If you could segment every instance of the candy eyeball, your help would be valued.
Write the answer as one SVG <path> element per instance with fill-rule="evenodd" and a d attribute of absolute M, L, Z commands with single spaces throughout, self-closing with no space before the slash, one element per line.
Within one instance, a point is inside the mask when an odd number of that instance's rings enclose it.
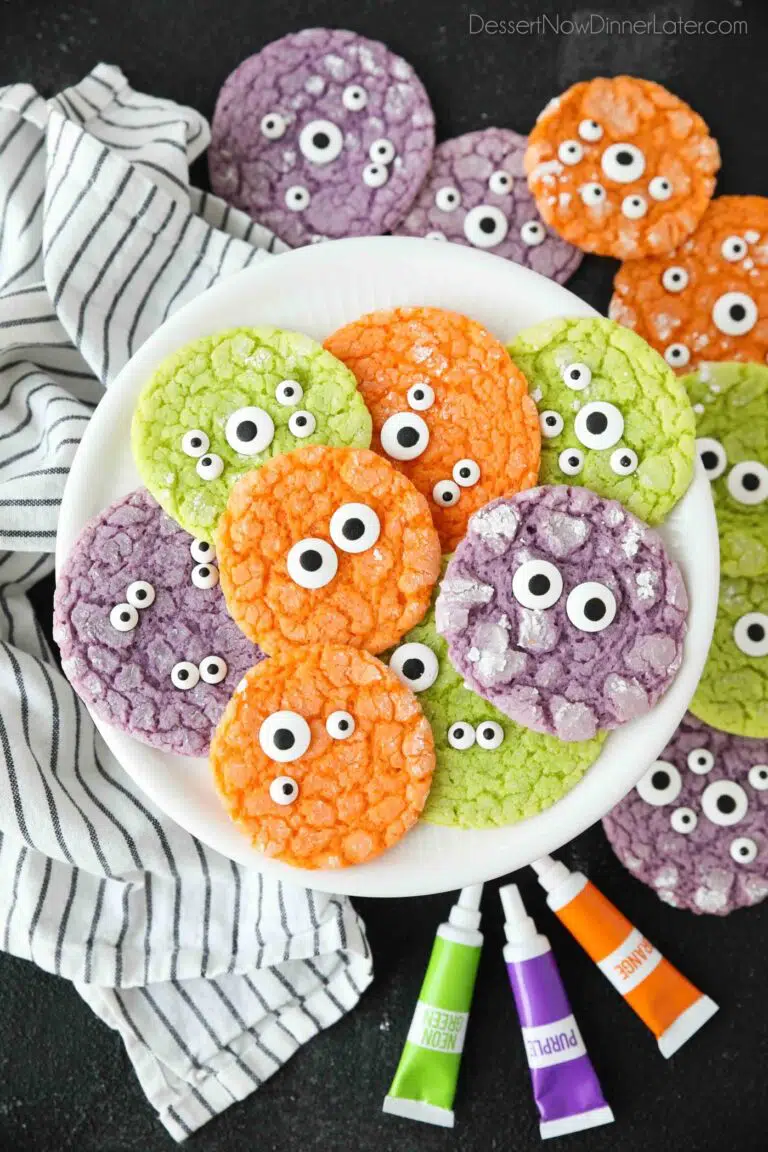
<path fill-rule="evenodd" d="M 582 145 L 577 140 L 566 140 L 559 145 L 558 152 L 558 159 L 564 164 L 568 166 L 576 165 L 582 160 L 584 153 Z"/>
<path fill-rule="evenodd" d="M 446 186 L 437 190 L 435 194 L 435 204 L 438 209 L 445 212 L 451 212 L 457 209 L 461 204 L 461 195 L 458 189 L 452 186 Z"/>
<path fill-rule="evenodd" d="M 634 220 L 642 218 L 646 215 L 648 209 L 647 202 L 640 196 L 634 194 L 623 199 L 621 206 L 621 212 L 627 219 Z"/>
<path fill-rule="evenodd" d="M 483 721 L 475 727 L 475 740 L 478 746 L 485 750 L 494 750 L 502 744 L 504 740 L 504 730 L 498 722 L 494 721 Z"/>
<path fill-rule="evenodd" d="M 562 377 L 565 385 L 575 391 L 581 391 L 588 387 L 592 379 L 592 372 L 588 365 L 580 362 L 576 362 L 565 366 L 562 370 Z"/>
<path fill-rule="evenodd" d="M 571 476 L 577 475 L 582 471 L 584 463 L 584 456 L 580 449 L 567 449 L 562 452 L 558 458 L 559 469 L 566 475 Z"/>
<path fill-rule="evenodd" d="M 344 107 L 349 111 L 361 111 L 368 105 L 368 95 L 364 87 L 358 84 L 351 84 L 344 88 L 342 95 L 342 102 Z"/>
<path fill-rule="evenodd" d="M 520 229 L 520 238 L 526 246 L 532 247 L 536 247 L 542 244 L 546 239 L 546 230 L 542 222 L 538 220 L 531 220 L 524 223 Z"/>
<path fill-rule="evenodd" d="M 224 463 L 221 457 L 216 454 L 208 454 L 203 456 L 197 461 L 196 468 L 197 475 L 203 480 L 210 481 L 217 479 L 221 476 L 224 468 Z"/>
<path fill-rule="evenodd" d="M 198 564 L 211 563 L 215 560 L 215 551 L 213 545 L 207 541 L 199 538 L 191 540 L 190 547 L 190 552 L 193 560 Z"/>
<path fill-rule="evenodd" d="M 673 830 L 681 834 L 689 834 L 694 831 L 698 823 L 698 817 L 694 810 L 687 806 L 683 806 L 674 810 L 671 814 L 670 819 L 670 824 Z"/>
<path fill-rule="evenodd" d="M 394 460 L 403 461 L 413 460 L 423 454 L 429 442 L 429 428 L 423 419 L 417 414 L 409 412 L 395 414 L 389 417 L 382 426 L 380 435 L 381 445 L 385 454 Z"/>
<path fill-rule="evenodd" d="M 258 737 L 259 744 L 266 757 L 280 763 L 288 763 L 296 760 L 306 753 L 311 743 L 311 733 L 308 723 L 301 715 L 289 710 L 279 710 L 267 716 L 260 726 Z"/>
<path fill-rule="evenodd" d="M 297 782 L 291 778 L 286 776 L 278 776 L 270 783 L 269 794 L 273 802 L 281 806 L 287 806 L 293 804 L 298 797 L 299 793 L 299 787 Z"/>
<path fill-rule="evenodd" d="M 128 632 L 133 630 L 137 626 L 139 617 L 137 610 L 134 606 L 129 603 L 121 603 L 112 608 L 109 618 L 111 626 L 118 632 Z"/>
<path fill-rule="evenodd" d="M 636 786 L 636 791 L 645 802 L 653 806 L 663 806 L 673 803 L 678 797 L 682 788 L 682 778 L 674 764 L 663 760 L 657 760 L 645 773 Z"/>
<path fill-rule="evenodd" d="M 203 431 L 196 428 L 185 433 L 182 439 L 182 450 L 185 455 L 194 458 L 199 458 L 207 452 L 210 445 L 210 441 L 208 435 Z"/>
<path fill-rule="evenodd" d="M 342 710 L 338 710 L 331 713 L 326 720 L 326 730 L 329 736 L 335 740 L 346 740 L 355 732 L 355 720 L 349 712 Z"/>
<path fill-rule="evenodd" d="M 754 658 L 762 658 L 768 655 L 768 615 L 758 612 L 750 612 L 738 619 L 734 627 L 733 635 L 736 645 L 744 655 Z"/>
<path fill-rule="evenodd" d="M 459 487 L 463 487 L 467 488 L 475 485 L 479 482 L 481 474 L 479 465 L 472 459 L 466 458 L 458 461 L 454 466 L 452 472 L 453 479 Z"/>
<path fill-rule="evenodd" d="M 298 381 L 291 379 L 285 379 L 278 384 L 275 393 L 275 399 L 281 406 L 290 407 L 295 407 L 303 398 L 304 393 L 301 385 Z"/>
<path fill-rule="evenodd" d="M 555 411 L 551 410 L 545 410 L 540 413 L 539 422 L 542 436 L 549 439 L 557 436 L 562 432 L 564 425 L 563 417 Z"/>
<path fill-rule="evenodd" d="M 343 552 L 354 554 L 364 553 L 375 545 L 381 533 L 381 524 L 378 516 L 373 509 L 362 503 L 348 503 L 340 507 L 333 513 L 330 523 L 330 533 L 333 543 Z"/>
<path fill-rule="evenodd" d="M 612 454 L 610 458 L 610 465 L 611 469 L 616 475 L 623 476 L 627 476 L 633 474 L 636 470 L 638 466 L 638 458 L 634 450 L 626 448 L 618 448 Z"/>
<path fill-rule="evenodd" d="M 617 406 L 603 401 L 593 401 L 580 409 L 575 418 L 574 431 L 579 441 L 587 448 L 598 450 L 610 448 L 620 440 L 624 431 L 624 419 Z"/>
<path fill-rule="evenodd" d="M 524 608 L 543 610 L 553 606 L 560 598 L 563 588 L 563 580 L 561 574 L 554 564 L 544 560 L 531 560 L 521 564 L 514 573 L 512 584 L 512 590 L 515 600 Z"/>
<path fill-rule="evenodd" d="M 759 461 L 745 461 L 734 465 L 728 475 L 726 483 L 729 493 L 740 505 L 754 506 L 763 503 L 768 497 L 768 469 Z"/>
<path fill-rule="evenodd" d="M 726 261 L 731 262 L 737 262 L 744 258 L 747 254 L 748 249 L 745 240 L 739 236 L 732 235 L 726 238 L 721 245 L 721 254 Z"/>
<path fill-rule="evenodd" d="M 309 590 L 316 590 L 326 586 L 334 579 L 338 570 L 338 559 L 334 549 L 326 540 L 308 537 L 295 543 L 288 553 L 286 564 L 288 574 L 295 584 Z"/>
<path fill-rule="evenodd" d="M 716 328 L 725 335 L 736 336 L 744 335 L 751 331 L 758 321 L 758 311 L 756 303 L 750 296 L 743 292 L 731 291 L 724 294 L 717 299 L 712 309 L 712 320 Z"/>
<path fill-rule="evenodd" d="M 566 613 L 572 624 L 580 631 L 594 633 L 602 631 L 608 627 L 614 619 L 617 611 L 616 599 L 610 588 L 598 582 L 588 581 L 574 587 L 569 594 L 566 603 Z"/>
<path fill-rule="evenodd" d="M 278 113 L 274 112 L 270 112 L 262 117 L 260 124 L 260 130 L 265 139 L 274 140 L 280 139 L 284 135 L 287 128 L 287 123 L 284 117 Z"/>
<path fill-rule="evenodd" d="M 683 367 L 689 363 L 690 359 L 690 351 L 683 343 L 672 343 L 665 348 L 664 353 L 664 358 L 669 365 L 675 368 Z"/>
<path fill-rule="evenodd" d="M 493 205 L 481 204 L 471 209 L 466 215 L 463 226 L 465 237 L 470 244 L 481 249 L 488 249 L 496 247 L 501 244 L 507 235 L 509 226 L 507 218 L 499 208 Z"/>
<path fill-rule="evenodd" d="M 251 456 L 264 451 L 273 442 L 275 429 L 272 417 L 263 409 L 252 405 L 237 410 L 228 417 L 225 428 L 225 437 L 230 447 L 240 455 Z"/>
<path fill-rule="evenodd" d="M 200 673 L 198 667 L 190 661 L 180 661 L 174 665 L 171 671 L 171 681 L 174 687 L 183 691 L 187 691 L 195 687 L 198 683 L 200 679 Z"/>
<path fill-rule="evenodd" d="M 300 212 L 305 210 L 309 206 L 311 198 L 308 189 L 302 185 L 292 185 L 286 190 L 284 199 L 286 207 L 291 211 L 296 212 Z"/>
<path fill-rule="evenodd" d="M 410 408 L 415 411 L 424 411 L 429 409 L 435 402 L 435 393 L 431 386 L 427 384 L 415 384 L 410 387 L 407 394 L 407 401 Z"/>
<path fill-rule="evenodd" d="M 445 507 L 449 507 L 456 504 L 459 500 L 461 494 L 459 486 L 452 480 L 441 480 L 436 483 L 433 488 L 432 493 L 433 500 L 439 505 Z"/>
<path fill-rule="evenodd" d="M 713 481 L 723 474 L 727 466 L 727 458 L 725 450 L 720 442 L 710 437 L 703 437 L 696 440 L 696 448 L 700 460 L 709 480 Z"/>
<path fill-rule="evenodd" d="M 671 198 L 673 191 L 671 182 L 663 176 L 656 176 L 650 182 L 648 188 L 649 193 L 652 198 L 657 201 L 665 201 Z"/>
<path fill-rule="evenodd" d="M 498 195 L 505 195 L 512 189 L 512 178 L 509 173 L 503 170 L 497 170 L 492 173 L 489 179 L 488 184 L 489 191 Z"/>
<path fill-rule="evenodd" d="M 768 764 L 756 764 L 749 769 L 748 778 L 749 784 L 757 791 L 761 791 L 768 790 Z"/>
<path fill-rule="evenodd" d="M 226 662 L 223 658 L 211 655 L 203 659 L 198 666 L 200 677 L 205 683 L 213 685 L 220 683 L 226 678 L 228 671 L 228 666 Z"/>
<path fill-rule="evenodd" d="M 679 266 L 670 266 L 663 271 L 661 280 L 662 284 L 666 291 L 673 293 L 678 293 L 683 291 L 687 286 L 689 282 L 689 276 L 686 270 Z"/>
<path fill-rule="evenodd" d="M 301 410 L 291 414 L 288 424 L 289 431 L 296 437 L 300 439 L 307 438 L 315 432 L 316 428 L 316 418 L 310 411 Z"/>
<path fill-rule="evenodd" d="M 343 148 L 343 136 L 337 125 L 330 121 L 322 119 L 317 119 L 309 122 L 300 132 L 298 142 L 301 153 L 311 164 L 323 166 L 335 160 L 340 154 Z"/>
<path fill-rule="evenodd" d="M 687 755 L 687 763 L 689 770 L 695 774 L 702 775 L 706 774 L 711 771 L 714 765 L 714 756 L 708 749 L 702 748 L 695 748 Z"/>
<path fill-rule="evenodd" d="M 371 162 L 364 167 L 362 175 L 363 183 L 367 186 L 375 189 L 384 186 L 387 182 L 389 178 L 389 170 L 385 165 Z"/>
<path fill-rule="evenodd" d="M 756 842 L 750 837 L 738 837 L 732 841 L 729 849 L 732 859 L 739 864 L 748 864 L 754 862 L 758 854 L 758 848 Z"/>
<path fill-rule="evenodd" d="M 594 206 L 604 202 L 606 198 L 606 194 L 605 190 L 601 184 L 595 182 L 591 182 L 582 186 L 579 190 L 579 194 L 582 201 L 586 206 Z"/>
<path fill-rule="evenodd" d="M 192 571 L 191 578 L 193 585 L 202 590 L 209 590 L 217 586 L 219 579 L 219 575 L 217 567 L 212 564 L 199 564 L 194 567 Z"/>
<path fill-rule="evenodd" d="M 701 806 L 704 816 L 713 823 L 720 826 L 730 826 L 737 823 L 744 818 L 748 809 L 748 801 L 747 794 L 741 786 L 734 781 L 722 780 L 709 784 L 701 795 Z"/>
<path fill-rule="evenodd" d="M 126 599 L 128 603 L 137 609 L 142 610 L 149 607 L 154 603 L 156 594 L 153 586 L 146 581 L 139 580 L 131 583 L 126 590 Z"/>
<path fill-rule="evenodd" d="M 578 129 L 578 133 L 582 140 L 592 143 L 599 141 L 603 135 L 603 129 L 598 122 L 593 119 L 584 119 L 579 124 Z"/>
<path fill-rule="evenodd" d="M 384 138 L 378 138 L 370 145 L 369 152 L 369 157 L 372 162 L 385 165 L 389 165 L 395 159 L 395 147 L 391 140 Z"/>
<path fill-rule="evenodd" d="M 639 148 L 631 143 L 621 142 L 609 146 L 603 153 L 601 160 L 601 165 L 604 175 L 616 183 L 631 183 L 640 179 L 645 171 L 645 156 Z"/>
<path fill-rule="evenodd" d="M 416 693 L 428 690 L 435 682 L 439 672 L 438 656 L 426 645 L 415 641 L 398 646 L 391 657 L 388 665 L 402 683 Z"/>
<path fill-rule="evenodd" d="M 448 730 L 447 737 L 449 745 L 454 749 L 464 751 L 472 747 L 475 743 L 476 735 L 474 728 L 468 723 L 459 721 L 452 724 Z"/>

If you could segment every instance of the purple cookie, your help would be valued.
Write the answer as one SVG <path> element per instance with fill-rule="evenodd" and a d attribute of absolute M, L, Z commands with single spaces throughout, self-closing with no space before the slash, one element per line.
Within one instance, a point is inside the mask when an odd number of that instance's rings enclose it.
<path fill-rule="evenodd" d="M 264 656 L 230 620 L 219 584 L 212 545 L 192 538 L 164 513 L 148 492 L 140 488 L 91 520 L 80 535 L 57 580 L 54 610 L 54 637 L 61 651 L 63 670 L 79 695 L 100 719 L 159 749 L 185 755 L 206 755 L 216 725 L 241 677 Z"/>
<path fill-rule="evenodd" d="M 674 907 L 720 915 L 761 902 L 768 894 L 768 740 L 749 739 L 717 731 L 688 714 L 660 757 L 648 770 L 634 790 L 603 820 L 604 830 L 619 860 L 642 882 L 655 890 L 660 899 Z"/>
<path fill-rule="evenodd" d="M 469 519 L 468 531 L 447 568 L 436 606 L 436 628 L 448 641 L 450 658 L 468 686 L 520 725 L 570 741 L 591 739 L 599 730 L 612 729 L 648 711 L 670 685 L 682 661 L 688 602 L 682 576 L 657 534 L 617 502 L 602 499 L 587 489 L 559 486 L 537 488 L 491 502 Z"/>
<path fill-rule="evenodd" d="M 217 101 L 208 156 L 211 183 L 215 192 L 248 213 L 294 247 L 329 238 L 381 234 L 394 228 L 406 213 L 429 170 L 434 146 L 434 116 L 426 91 L 409 64 L 380 44 L 349 31 L 316 28 L 285 36 L 242 62 L 224 83 Z"/>
<path fill-rule="evenodd" d="M 443 239 L 484 249 L 523 265 L 563 284 L 581 263 L 582 252 L 553 233 L 542 221 L 528 186 L 522 163 L 528 139 L 508 129 L 486 128 L 443 142 L 436 149 L 428 177 L 406 217 L 396 230 L 398 234 Z"/>

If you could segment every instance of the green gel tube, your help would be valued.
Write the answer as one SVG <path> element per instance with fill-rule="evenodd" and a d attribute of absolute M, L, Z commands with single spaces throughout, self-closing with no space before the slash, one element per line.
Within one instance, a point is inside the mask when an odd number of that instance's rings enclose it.
<path fill-rule="evenodd" d="M 479 927 L 482 884 L 463 889 L 446 922 L 439 927 L 406 1042 L 393 1082 L 383 1104 L 383 1112 L 444 1127 L 454 1127 L 453 1105 L 466 1030 L 483 940 Z"/>

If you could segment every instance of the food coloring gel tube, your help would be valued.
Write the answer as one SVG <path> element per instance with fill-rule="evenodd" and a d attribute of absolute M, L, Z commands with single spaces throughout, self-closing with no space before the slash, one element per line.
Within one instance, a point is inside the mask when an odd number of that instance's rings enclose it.
<path fill-rule="evenodd" d="M 541 1118 L 540 1132 L 543 1139 L 564 1135 L 613 1122 L 613 1114 L 606 1102 L 571 1009 L 548 939 L 538 933 L 532 918 L 528 916 L 518 889 L 513 883 L 499 889 L 505 916 L 506 945 L 504 955 L 521 1025 L 536 1103 Z"/>
<path fill-rule="evenodd" d="M 546 892 L 549 906 L 656 1037 L 663 1057 L 669 1058 L 714 1015 L 719 1007 L 677 971 L 639 930 L 580 872 L 572 872 L 562 863 L 546 856 L 532 864 Z"/>
<path fill-rule="evenodd" d="M 454 1114 L 452 1108 L 483 938 L 479 930 L 482 884 L 462 889 L 458 902 L 451 910 L 448 922 L 439 926 L 429 963 L 401 1059 L 389 1092 L 383 1103 L 384 1112 L 445 1127 L 454 1127 Z"/>

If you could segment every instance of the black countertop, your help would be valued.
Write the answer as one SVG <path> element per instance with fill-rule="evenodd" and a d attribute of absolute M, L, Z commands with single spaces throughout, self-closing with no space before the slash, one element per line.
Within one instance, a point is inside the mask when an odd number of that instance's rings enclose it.
<path fill-rule="evenodd" d="M 701 112 L 720 141 L 724 161 L 718 192 L 768 194 L 768 73 L 768 8 L 761 2 L 703 0 L 594 8 L 591 34 L 553 30 L 555 19 L 589 21 L 590 8 L 564 0 L 556 6 L 523 0 L 479 0 L 475 6 L 400 0 L 280 0 L 273 5 L 215 0 L 140 2 L 81 0 L 76 4 L 11 0 L 0 7 L 1 83 L 25 79 L 47 95 L 75 82 L 100 59 L 119 64 L 140 91 L 176 98 L 210 115 L 221 81 L 242 58 L 286 32 L 319 23 L 349 28 L 385 41 L 415 64 L 436 107 L 440 139 L 493 123 L 525 131 L 549 98 L 577 79 L 625 71 L 664 83 Z M 357 1009 L 306 1047 L 261 1090 L 216 1119 L 191 1139 L 199 1152 L 278 1152 L 347 1149 L 387 1152 L 403 1149 L 534 1150 L 541 1145 L 517 1023 L 501 955 L 502 928 L 495 883 L 487 885 L 484 903 L 486 942 L 468 1034 L 453 1132 L 382 1116 L 381 1103 L 398 1060 L 437 925 L 447 914 L 452 897 L 357 902 L 369 928 L 377 978 Z M 661 1059 L 653 1039 L 546 909 L 542 893 L 527 874 L 518 878 L 542 930 L 550 935 L 588 1046 L 617 1124 L 566 1138 L 572 1151 L 684 1149 L 688 1152 L 756 1152 L 766 1148 L 768 1040 L 768 905 L 726 918 L 698 917 L 666 907 L 618 866 L 598 826 L 579 838 L 564 856 L 589 874 L 691 979 L 721 1004 L 720 1014 L 671 1061 Z M 0 1151 L 157 1152 L 174 1146 L 146 1103 L 117 1035 L 98 1021 L 68 984 L 16 959 L 0 954 Z M 608 303 L 613 262 L 588 257 L 568 286 L 601 309 Z M 495 20 L 550 18 L 537 34 L 469 35 L 470 10 Z M 747 33 L 670 31 L 663 21 L 747 20 Z M 605 21 L 654 19 L 657 31 L 609 29 Z M 50 584 L 35 596 L 43 616 L 49 613 Z"/>

